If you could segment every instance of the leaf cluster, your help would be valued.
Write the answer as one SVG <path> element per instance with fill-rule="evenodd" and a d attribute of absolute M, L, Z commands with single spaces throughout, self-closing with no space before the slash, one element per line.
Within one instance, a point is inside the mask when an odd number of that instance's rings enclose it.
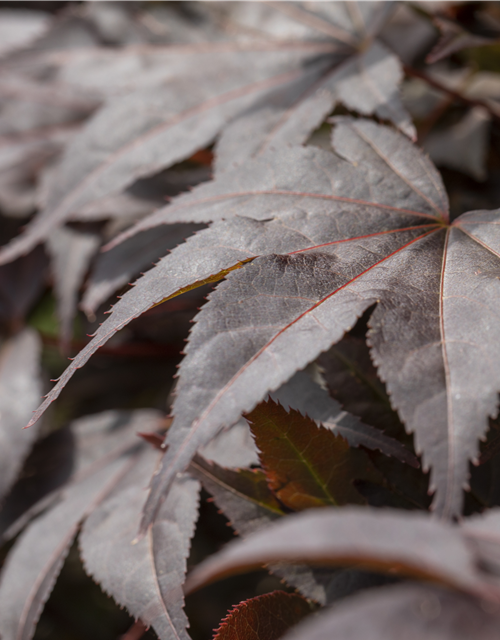
<path fill-rule="evenodd" d="M 184 595 L 214 581 L 264 565 L 273 577 L 263 592 L 243 593 L 215 632 L 215 640 L 435 637 L 441 639 L 497 638 L 500 621 L 498 394 L 500 390 L 500 226 L 498 180 L 499 70 L 479 62 L 499 45 L 500 15 L 490 3 L 429 5 L 384 2 L 88 3 L 55 11 L 0 8 L 0 331 L 0 538 L 5 554 L 0 579 L 0 635 L 3 640 L 32 639 L 61 569 L 76 540 L 84 571 L 136 621 L 128 637 L 149 633 L 165 640 L 190 640 Z M 239 538 L 211 555 L 200 509 L 211 500 Z M 58 380 L 49 389 L 47 372 Z"/>

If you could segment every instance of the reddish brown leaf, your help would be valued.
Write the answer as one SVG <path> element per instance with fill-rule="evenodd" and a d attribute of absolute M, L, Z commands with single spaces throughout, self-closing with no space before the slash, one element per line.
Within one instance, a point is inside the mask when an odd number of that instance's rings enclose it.
<path fill-rule="evenodd" d="M 281 405 L 270 400 L 257 406 L 248 416 L 260 455 L 260 459 L 263 466 L 271 489 L 285 506 L 295 510 L 331 505 L 353 504 L 361 504 L 365 501 L 352 485 L 354 479 L 377 479 L 377 475 L 365 453 L 358 449 L 351 449 L 344 438 L 323 427 L 318 427 L 313 420 L 292 409 L 289 414 Z"/>
<path fill-rule="evenodd" d="M 214 636 L 214 640 L 278 640 L 288 629 L 296 624 L 311 612 L 310 608 L 306 600 L 297 594 L 288 594 L 282 591 L 274 591 L 274 592 L 253 598 L 243 602 L 234 607 L 223 621 Z"/>

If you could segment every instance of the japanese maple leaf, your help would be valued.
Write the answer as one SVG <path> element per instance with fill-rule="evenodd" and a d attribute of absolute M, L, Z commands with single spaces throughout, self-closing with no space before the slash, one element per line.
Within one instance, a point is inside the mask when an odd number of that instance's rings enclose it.
<path fill-rule="evenodd" d="M 172 223 L 227 218 L 200 232 L 163 259 L 120 300 L 89 346 L 75 359 L 34 417 L 35 421 L 72 375 L 114 332 L 155 303 L 201 283 L 226 276 L 197 317 L 181 367 L 173 410 L 175 418 L 166 440 L 169 447 L 160 470 L 154 477 L 143 525 L 149 525 L 175 474 L 186 467 L 196 450 L 224 426 L 232 423 L 345 335 L 365 310 L 374 305 L 368 338 L 373 361 L 403 422 L 415 435 L 416 449 L 423 454 L 424 467 L 431 467 L 431 490 L 435 492 L 433 507 L 443 518 L 460 514 L 469 460 L 477 455 L 477 440 L 487 431 L 487 418 L 497 414 L 497 393 L 500 388 L 500 280 L 500 254 L 499 211 L 468 212 L 450 223 L 447 198 L 440 176 L 429 160 L 401 134 L 366 120 L 338 119 L 332 142 L 338 155 L 313 148 L 292 148 L 267 154 L 174 201 L 167 216 Z"/>
<path fill-rule="evenodd" d="M 399 60 L 375 38 L 392 10 L 392 3 L 335 3 L 318 4 L 314 9 L 294 3 L 265 7 L 255 26 L 260 37 L 245 41 L 207 43 L 191 46 L 128 48 L 121 50 L 94 48 L 67 59 L 63 75 L 78 78 L 73 84 L 90 89 L 110 84 L 116 91 L 107 92 L 109 99 L 68 146 L 46 196 L 44 208 L 23 233 L 0 252 L 0 263 L 11 261 L 47 238 L 53 229 L 69 219 L 77 219 L 142 177 L 151 175 L 189 157 L 212 142 L 224 130 L 217 149 L 217 170 L 222 172 L 275 145 L 303 143 L 339 102 L 365 115 L 374 113 L 393 122 L 412 138 L 416 133 L 398 95 L 398 87 L 403 74 Z M 274 21 L 279 22 L 281 39 L 265 33 L 265 27 Z"/>

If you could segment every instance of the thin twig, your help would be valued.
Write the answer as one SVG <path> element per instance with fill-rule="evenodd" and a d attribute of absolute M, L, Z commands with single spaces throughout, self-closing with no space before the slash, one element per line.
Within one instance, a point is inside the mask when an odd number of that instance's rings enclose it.
<path fill-rule="evenodd" d="M 500 109 L 498 110 L 489 102 L 468 97 L 463 94 L 448 87 L 432 77 L 416 69 L 407 65 L 404 65 L 404 71 L 409 76 L 418 78 L 424 81 L 436 89 L 461 102 L 470 106 L 479 106 L 485 108 L 495 119 L 500 120 Z"/>
<path fill-rule="evenodd" d="M 120 640 L 138 640 L 147 632 L 147 627 L 138 619 L 132 626 L 125 634 L 121 636 Z"/>

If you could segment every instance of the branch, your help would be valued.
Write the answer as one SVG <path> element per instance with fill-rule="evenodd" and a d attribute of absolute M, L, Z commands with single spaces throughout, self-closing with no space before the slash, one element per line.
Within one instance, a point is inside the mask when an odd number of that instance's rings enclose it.
<path fill-rule="evenodd" d="M 461 93 L 450 88 L 425 73 L 407 65 L 404 65 L 404 70 L 407 76 L 419 78 L 424 81 L 436 89 L 461 102 L 470 106 L 479 106 L 485 108 L 495 119 L 500 120 L 500 109 L 497 109 L 491 102 L 467 97 Z"/>
<path fill-rule="evenodd" d="M 120 640 L 138 640 L 147 632 L 147 627 L 138 619 L 132 626 L 125 634 L 121 636 Z"/>

